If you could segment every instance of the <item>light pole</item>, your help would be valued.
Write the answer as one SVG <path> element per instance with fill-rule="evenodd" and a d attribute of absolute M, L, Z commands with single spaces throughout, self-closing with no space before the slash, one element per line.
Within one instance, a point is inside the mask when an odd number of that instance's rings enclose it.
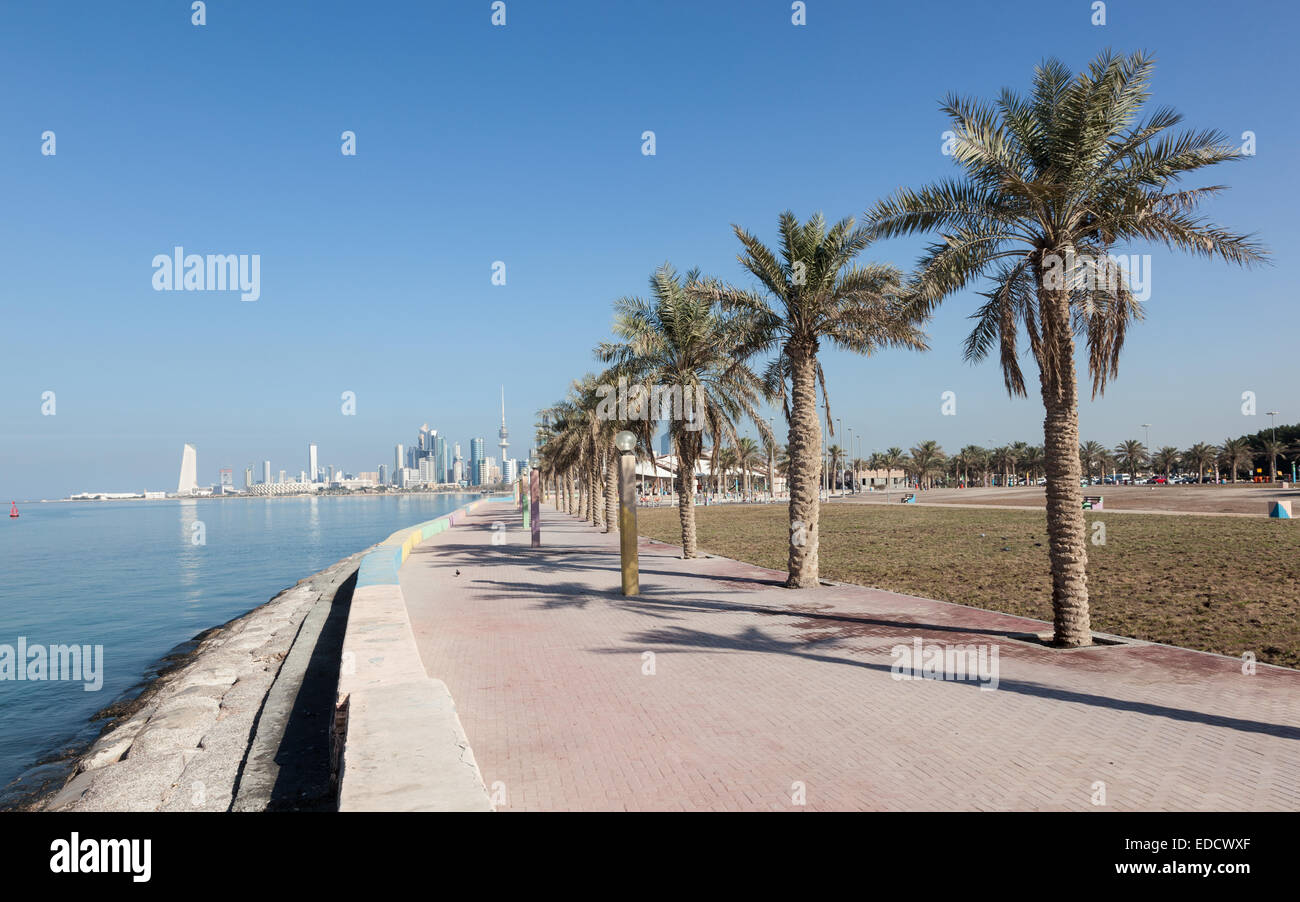
<path fill-rule="evenodd" d="M 856 488 L 857 477 L 854 456 L 854 431 L 852 427 L 848 427 L 846 431 L 848 448 L 847 451 L 849 469 L 852 473 L 852 485 Z"/>
<path fill-rule="evenodd" d="M 635 451 L 637 439 L 634 433 L 624 430 L 615 435 L 615 445 L 619 453 L 618 479 L 619 483 L 619 517 L 622 593 L 626 596 L 639 594 L 636 499 L 635 486 Z"/>
<path fill-rule="evenodd" d="M 857 447 L 855 453 L 855 468 L 856 466 L 856 461 L 860 459 L 861 455 L 861 435 L 857 435 L 856 438 Z M 860 491 L 860 481 L 857 476 L 856 469 L 855 470 L 855 481 L 857 484 L 856 489 Z"/>
<path fill-rule="evenodd" d="M 1272 450 L 1275 451 L 1276 441 L 1276 433 L 1275 418 L 1279 411 L 1269 411 L 1265 413 L 1270 417 L 1272 436 L 1272 440 L 1274 447 Z M 1273 479 L 1276 480 L 1276 457 L 1275 453 L 1270 453 L 1270 472 Z"/>
<path fill-rule="evenodd" d="M 531 461 L 529 486 L 531 518 L 530 528 L 531 532 L 531 548 L 539 548 L 541 536 L 540 529 L 540 509 L 542 494 L 542 488 L 540 462 L 535 456 Z"/>
<path fill-rule="evenodd" d="M 768 470 L 769 503 L 775 503 L 774 478 L 774 454 L 775 448 L 774 417 L 769 417 L 769 426 L 768 461 L 769 465 Z"/>
<path fill-rule="evenodd" d="M 1150 424 L 1140 424 L 1145 431 L 1145 444 L 1148 457 L 1151 458 L 1151 447 L 1149 437 L 1149 432 Z"/>

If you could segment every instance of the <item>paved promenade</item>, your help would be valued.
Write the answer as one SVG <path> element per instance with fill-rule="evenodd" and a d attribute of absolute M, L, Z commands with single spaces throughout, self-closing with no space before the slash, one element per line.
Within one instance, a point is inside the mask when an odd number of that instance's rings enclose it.
<path fill-rule="evenodd" d="M 425 669 L 449 687 L 486 785 L 498 794 L 497 810 L 1197 810 L 1300 809 L 1300 672 L 1264 666 L 1248 677 L 1236 660 L 1154 645 L 1121 645 L 1066 652 L 1015 640 L 1012 635 L 1048 629 L 1040 622 L 849 585 L 794 591 L 779 587 L 783 574 L 724 559 L 680 560 L 680 548 L 641 541 L 641 596 L 619 595 L 617 539 L 543 504 L 543 549 L 532 550 L 513 505 L 486 505 L 460 525 L 417 546 L 401 570 L 401 584 Z M 975 644 L 998 649 L 998 688 L 982 690 L 975 681 L 895 680 L 893 646 Z"/>

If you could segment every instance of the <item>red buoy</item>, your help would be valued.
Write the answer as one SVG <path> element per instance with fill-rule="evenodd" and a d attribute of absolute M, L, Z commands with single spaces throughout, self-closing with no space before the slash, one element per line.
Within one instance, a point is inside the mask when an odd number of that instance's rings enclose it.
<path fill-rule="evenodd" d="M 17 518 L 20 516 L 15 502 L 11 502 L 11 510 L 9 514 L 10 518 Z"/>

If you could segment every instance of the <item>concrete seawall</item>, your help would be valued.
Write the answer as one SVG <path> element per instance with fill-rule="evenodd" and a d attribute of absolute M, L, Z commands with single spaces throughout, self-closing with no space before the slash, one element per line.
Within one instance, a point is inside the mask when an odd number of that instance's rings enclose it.
<path fill-rule="evenodd" d="M 446 684 L 428 676 L 419 653 L 399 583 L 399 570 L 414 546 L 452 527 L 486 501 L 479 501 L 448 515 L 396 532 L 364 557 L 360 565 L 345 637 L 336 704 L 334 738 L 341 811 L 491 811 L 492 805 Z"/>
<path fill-rule="evenodd" d="M 130 706 L 124 720 L 107 729 L 78 761 L 64 787 L 24 807 L 74 811 L 441 810 L 491 810 L 446 686 L 424 674 L 397 579 L 398 569 L 416 543 L 451 527 L 482 501 L 398 532 L 377 545 L 342 560 L 284 590 L 263 605 L 207 634 L 184 663 L 156 678 Z"/>
<path fill-rule="evenodd" d="M 337 649 L 361 552 L 344 559 L 280 592 L 270 601 L 207 634 L 185 663 L 155 679 L 132 705 L 130 717 L 108 729 L 76 763 L 73 774 L 61 790 L 41 800 L 43 810 L 110 811 L 205 811 L 333 808 L 329 761 L 329 692 L 338 661 L 321 661 L 321 652 L 331 644 Z"/>

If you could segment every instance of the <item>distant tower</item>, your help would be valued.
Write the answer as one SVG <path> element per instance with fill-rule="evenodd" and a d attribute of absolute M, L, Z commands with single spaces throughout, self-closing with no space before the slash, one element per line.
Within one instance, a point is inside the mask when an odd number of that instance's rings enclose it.
<path fill-rule="evenodd" d="M 499 431 L 499 440 L 498 444 L 501 451 L 500 459 L 503 463 L 507 458 L 507 452 L 509 445 L 508 436 L 508 432 L 505 419 L 504 396 L 504 388 L 502 385 L 501 390 L 501 425 Z"/>
<path fill-rule="evenodd" d="M 317 445 L 314 443 L 309 444 L 308 459 L 308 468 L 307 473 L 309 482 L 315 482 L 317 477 L 318 460 Z"/>
<path fill-rule="evenodd" d="M 186 443 L 184 447 L 178 484 L 177 495 L 191 495 L 197 487 L 197 472 L 196 449 L 194 445 Z"/>
<path fill-rule="evenodd" d="M 262 482 L 265 484 L 271 484 L 272 480 L 271 473 L 271 465 L 269 460 L 263 460 L 263 475 Z"/>

